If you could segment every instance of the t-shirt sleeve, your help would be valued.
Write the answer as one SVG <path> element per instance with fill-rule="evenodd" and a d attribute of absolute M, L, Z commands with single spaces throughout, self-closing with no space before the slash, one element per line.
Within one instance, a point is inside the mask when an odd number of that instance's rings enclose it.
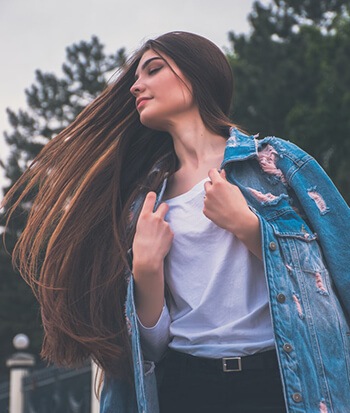
<path fill-rule="evenodd" d="M 145 359 L 150 360 L 155 362 L 159 361 L 165 352 L 167 348 L 170 341 L 170 325 L 171 321 L 169 311 L 166 302 L 163 307 L 162 312 L 157 322 L 154 326 L 150 327 L 145 327 L 141 322 L 137 315 L 137 320 L 140 334 L 141 344 L 142 349 Z"/>

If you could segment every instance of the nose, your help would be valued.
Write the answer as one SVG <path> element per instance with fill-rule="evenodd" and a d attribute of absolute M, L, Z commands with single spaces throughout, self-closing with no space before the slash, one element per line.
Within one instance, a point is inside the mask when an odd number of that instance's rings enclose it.
<path fill-rule="evenodd" d="M 144 86 L 142 84 L 139 79 L 134 82 L 135 83 L 131 86 L 130 90 L 131 94 L 135 96 L 135 97 L 144 90 Z"/>

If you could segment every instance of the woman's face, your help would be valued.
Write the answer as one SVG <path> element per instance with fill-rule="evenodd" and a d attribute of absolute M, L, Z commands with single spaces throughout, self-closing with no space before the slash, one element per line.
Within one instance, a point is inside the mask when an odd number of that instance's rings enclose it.
<path fill-rule="evenodd" d="M 130 89 L 131 93 L 135 96 L 135 100 L 136 108 L 139 113 L 141 123 L 146 126 L 152 129 L 168 131 L 177 121 L 181 121 L 182 116 L 195 108 L 194 101 L 192 94 L 192 87 L 173 60 L 152 50 L 147 50 L 143 55 L 139 63 L 135 73 L 135 82 Z"/>

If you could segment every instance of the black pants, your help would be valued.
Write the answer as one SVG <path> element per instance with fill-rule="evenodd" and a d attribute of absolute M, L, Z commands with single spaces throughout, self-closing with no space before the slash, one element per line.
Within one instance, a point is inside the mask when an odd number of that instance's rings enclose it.
<path fill-rule="evenodd" d="M 160 408 L 161 413 L 286 413 L 280 375 L 276 360 L 276 365 L 268 368 L 248 369 L 236 372 L 224 372 L 220 366 L 220 362 L 213 364 L 202 359 L 184 356 L 171 350 L 169 354 L 163 362 L 164 374 L 159 390 Z M 203 363 L 197 361 L 203 360 Z"/>

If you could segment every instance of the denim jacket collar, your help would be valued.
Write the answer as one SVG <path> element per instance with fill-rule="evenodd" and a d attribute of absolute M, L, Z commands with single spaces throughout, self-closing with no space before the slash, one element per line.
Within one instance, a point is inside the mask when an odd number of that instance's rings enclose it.
<path fill-rule="evenodd" d="M 225 150 L 224 157 L 221 167 L 222 168 L 228 163 L 232 161 L 238 161 L 247 159 L 253 157 L 257 156 L 257 136 L 249 136 L 243 133 L 236 128 L 232 127 L 230 131 L 230 135 L 227 141 Z"/>

